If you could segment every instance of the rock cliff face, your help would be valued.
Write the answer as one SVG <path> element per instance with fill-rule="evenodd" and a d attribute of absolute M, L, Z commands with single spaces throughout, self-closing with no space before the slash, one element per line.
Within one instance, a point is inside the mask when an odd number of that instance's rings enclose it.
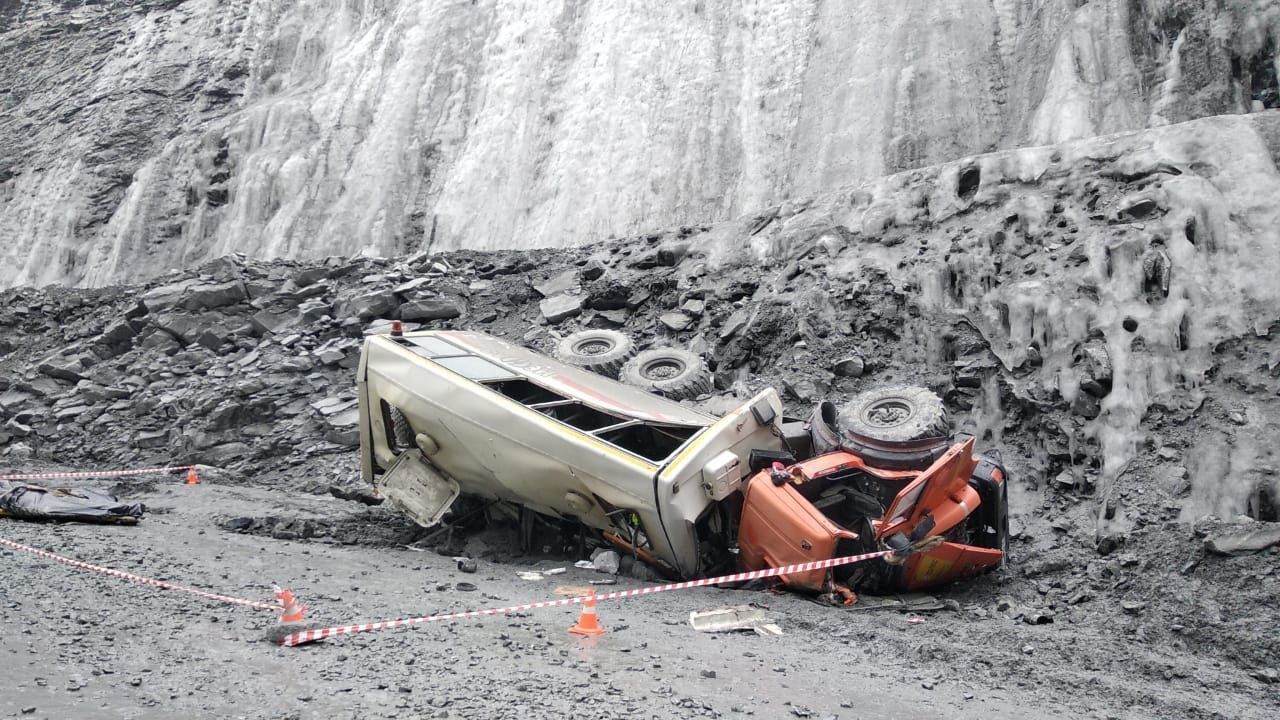
<path fill-rule="evenodd" d="M 0 66 L 10 69 L 0 87 L 0 285 L 57 282 L 98 285 L 194 264 L 235 251 L 262 258 L 361 254 L 392 255 L 427 248 L 518 248 L 571 245 L 668 226 L 713 222 L 881 175 L 1004 148 L 1037 145 L 1277 105 L 1278 0 L 893 0 L 852 4 L 812 0 L 564 1 L 288 0 L 132 0 L 110 3 L 0 0 Z"/>

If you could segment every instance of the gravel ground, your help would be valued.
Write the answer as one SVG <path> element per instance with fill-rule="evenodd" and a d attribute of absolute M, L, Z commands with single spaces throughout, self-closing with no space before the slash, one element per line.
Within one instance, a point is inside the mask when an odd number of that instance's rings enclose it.
<path fill-rule="evenodd" d="M 279 648 L 265 639 L 275 624 L 273 613 L 146 588 L 5 549 L 0 555 L 6 581 L 0 587 L 0 650 L 10 689 L 0 697 L 3 717 L 242 717 L 246 718 L 421 717 L 919 717 L 922 713 L 951 718 L 1040 717 L 1274 717 L 1280 703 L 1232 665 L 1134 628 L 1141 620 L 1130 612 L 1101 607 L 1075 621 L 1033 626 L 999 610 L 1002 592 L 1036 582 L 1024 577 L 987 577 L 948 592 L 952 607 L 913 625 L 895 611 L 828 608 L 798 596 L 757 591 L 704 589 L 605 603 L 598 610 L 610 633 L 590 641 L 568 635 L 577 608 L 558 608 L 519 615 L 338 638 L 305 648 Z M 264 511 L 338 523 L 364 507 L 326 497 L 283 496 L 256 487 L 175 484 L 137 487 L 151 514 L 136 528 L 6 522 L 0 528 L 5 538 L 91 562 L 245 598 L 270 600 L 272 582 L 291 586 L 311 609 L 308 619 L 327 625 L 499 606 L 552 597 L 556 585 L 581 585 L 600 575 L 571 567 L 571 558 L 481 560 L 478 574 L 460 574 L 450 557 L 403 547 L 276 539 L 218 529 L 225 516 Z M 689 611 L 752 602 L 763 605 L 786 633 L 780 637 L 700 634 L 686 623 Z M 537 583 L 516 578 L 519 570 L 568 565 L 568 572 Z M 473 582 L 476 591 L 457 591 L 457 582 Z M 623 578 L 618 588 L 638 586 L 640 581 Z"/>

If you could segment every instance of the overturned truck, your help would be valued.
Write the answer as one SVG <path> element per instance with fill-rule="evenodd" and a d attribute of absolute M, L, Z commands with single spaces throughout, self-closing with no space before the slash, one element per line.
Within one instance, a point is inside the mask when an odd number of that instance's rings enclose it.
<path fill-rule="evenodd" d="M 1002 564 L 1008 543 L 1007 474 L 998 458 L 974 454 L 973 439 L 948 440 L 941 400 L 927 390 L 902 386 L 860 396 L 842 412 L 825 402 L 804 422 L 786 420 L 778 393 L 769 388 L 720 418 L 584 369 L 581 355 L 558 360 L 479 332 L 434 331 L 370 335 L 364 345 L 358 372 L 362 475 L 425 528 L 438 524 L 460 494 L 502 501 L 551 517 L 583 524 L 599 537 L 672 577 L 697 577 L 738 568 L 761 569 L 887 548 L 898 550 L 900 562 L 863 564 L 782 577 L 786 586 L 815 592 L 915 590 L 986 571 Z M 622 370 L 634 383 L 686 392 L 699 384 L 679 380 L 689 369 L 651 353 L 652 375 L 632 361 Z M 615 373 L 631 349 L 606 336 L 585 347 L 610 361 L 594 369 Z"/>

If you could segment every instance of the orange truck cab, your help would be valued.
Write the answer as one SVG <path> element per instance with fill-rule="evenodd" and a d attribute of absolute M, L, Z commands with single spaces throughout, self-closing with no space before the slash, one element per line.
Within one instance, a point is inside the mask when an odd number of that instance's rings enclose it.
<path fill-rule="evenodd" d="M 923 471 L 885 470 L 868 465 L 858 454 L 844 450 L 826 453 L 791 466 L 762 470 L 748 480 L 738 534 L 739 562 L 743 569 L 755 570 L 885 549 L 899 550 L 896 563 L 864 563 L 785 576 L 780 579 L 790 588 L 826 593 L 844 587 L 874 592 L 921 589 L 991 570 L 1003 563 L 1008 539 L 1006 472 L 996 459 L 973 455 L 973 438 L 956 443 Z"/>

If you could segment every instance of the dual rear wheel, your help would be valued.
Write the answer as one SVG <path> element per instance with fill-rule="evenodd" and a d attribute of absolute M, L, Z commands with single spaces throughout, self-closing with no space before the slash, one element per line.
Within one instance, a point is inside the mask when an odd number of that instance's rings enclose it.
<path fill-rule="evenodd" d="M 673 399 L 691 399 L 712 390 L 712 376 L 705 362 L 699 355 L 683 349 L 668 347 L 656 347 L 638 353 L 632 340 L 624 334 L 613 330 L 593 330 L 576 331 L 556 344 L 554 355 L 561 361 Z"/>

